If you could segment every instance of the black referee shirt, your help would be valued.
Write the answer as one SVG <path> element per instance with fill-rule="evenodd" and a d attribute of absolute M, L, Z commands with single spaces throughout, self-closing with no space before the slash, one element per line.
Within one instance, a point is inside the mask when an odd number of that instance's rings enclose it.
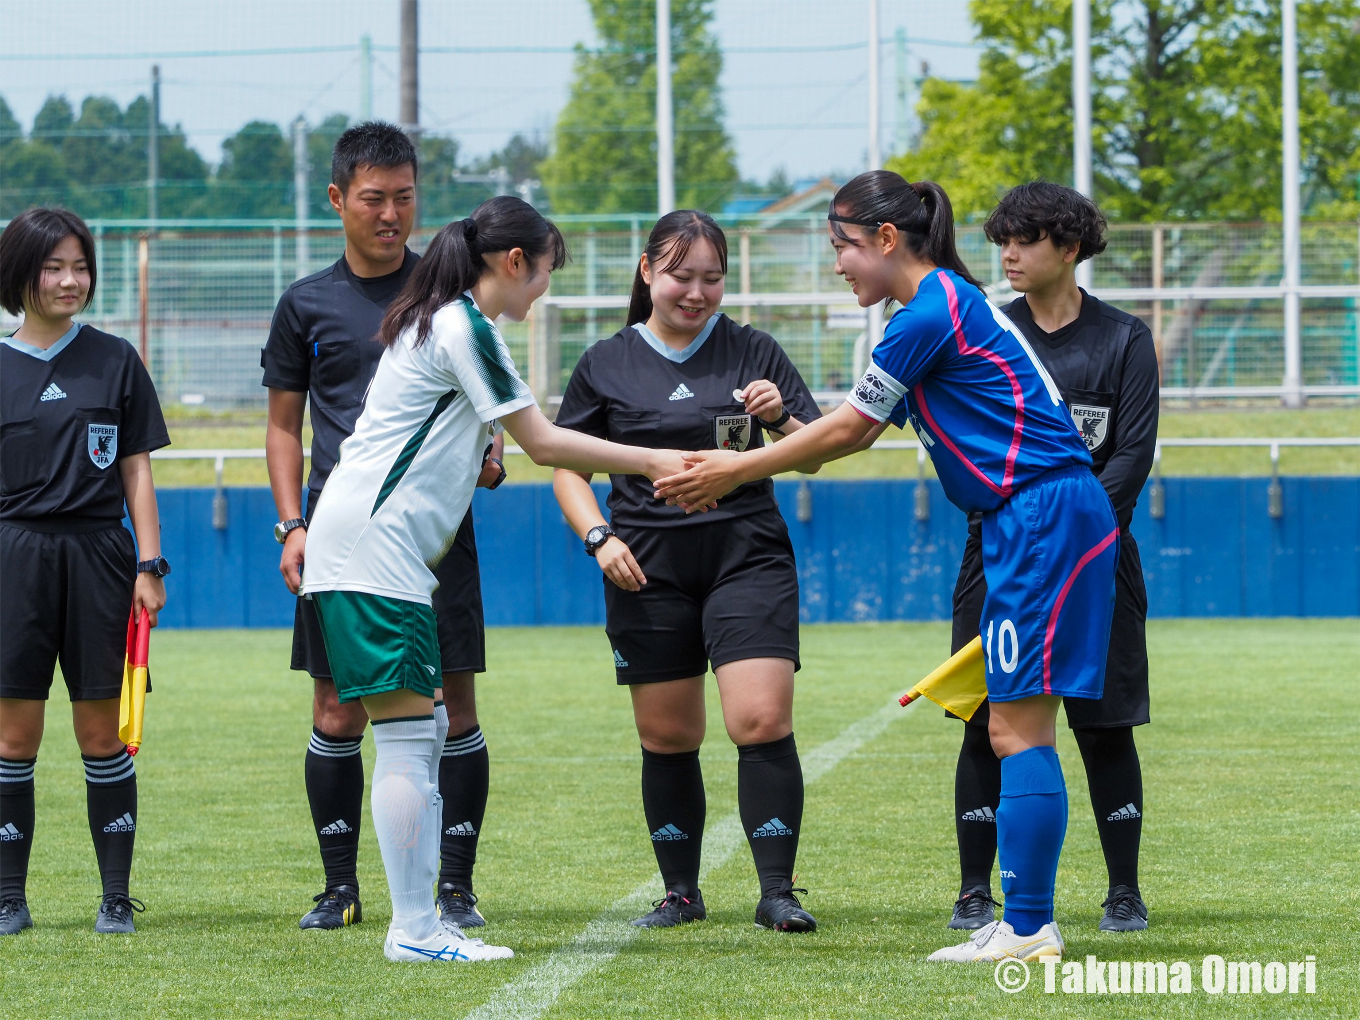
<path fill-rule="evenodd" d="M 586 350 L 571 376 L 555 423 L 603 439 L 654 449 L 754 449 L 764 445 L 763 433 L 732 392 L 763 378 L 777 385 L 787 411 L 805 423 L 821 414 L 801 376 L 772 336 L 718 314 L 689 347 L 679 353 L 630 326 Z M 771 479 L 744 484 L 719 501 L 717 510 L 692 515 L 653 497 L 652 481 L 637 475 L 613 475 L 608 504 L 612 523 L 636 526 L 673 526 L 716 522 L 776 508 Z"/>
<path fill-rule="evenodd" d="M 125 496 L 118 460 L 169 445 L 169 438 L 155 388 L 135 349 L 125 340 L 79 323 L 47 351 L 6 336 L 0 343 L 0 521 L 11 526 L 46 532 L 96 531 L 119 525 L 123 517 Z"/>
<path fill-rule="evenodd" d="M 1050 334 L 1036 326 L 1025 298 L 1019 297 L 1003 310 L 1022 331 L 1059 389 L 1094 460 L 1093 468 L 1112 501 L 1121 530 L 1127 530 L 1138 498 L 1152 466 L 1157 435 L 1159 407 L 1159 373 L 1154 342 L 1148 327 L 1139 319 L 1083 292 L 1079 318 Z"/>
<path fill-rule="evenodd" d="M 313 435 L 309 485 L 312 506 L 338 460 L 340 445 L 353 431 L 384 348 L 375 339 L 388 306 L 406 282 L 420 257 L 407 248 L 400 270 L 380 277 L 362 279 L 353 273 L 343 255 L 332 267 L 294 282 L 280 297 L 261 359 L 263 386 L 308 394 Z"/>

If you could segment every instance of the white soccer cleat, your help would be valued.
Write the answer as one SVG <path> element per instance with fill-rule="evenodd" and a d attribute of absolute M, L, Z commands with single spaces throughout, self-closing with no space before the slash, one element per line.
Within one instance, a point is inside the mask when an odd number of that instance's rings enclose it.
<path fill-rule="evenodd" d="M 454 925 L 440 925 L 434 933 L 423 939 L 411 939 L 401 928 L 389 927 L 384 946 L 384 954 L 387 959 L 396 962 L 472 962 L 513 958 L 514 954 L 511 948 L 487 945 L 481 939 L 469 939 Z"/>
<path fill-rule="evenodd" d="M 1032 935 L 1018 936 L 1011 925 L 999 919 L 981 928 L 965 943 L 940 949 L 929 956 L 927 960 L 937 962 L 957 962 L 998 961 L 1008 957 L 1028 961 L 1054 956 L 1061 958 L 1065 950 L 1065 945 L 1054 921 L 1045 925 Z"/>

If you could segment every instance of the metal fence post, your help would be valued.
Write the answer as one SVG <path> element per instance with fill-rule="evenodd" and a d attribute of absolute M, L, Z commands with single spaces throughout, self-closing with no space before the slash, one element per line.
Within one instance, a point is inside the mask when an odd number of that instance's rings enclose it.
<path fill-rule="evenodd" d="M 587 296 L 593 297 L 597 295 L 598 287 L 598 259 L 596 229 L 592 226 L 587 230 L 586 245 L 585 287 Z M 587 309 L 587 319 L 586 340 L 587 346 L 593 345 L 598 339 L 597 309 L 592 306 Z"/>
<path fill-rule="evenodd" d="M 1164 239 L 1165 231 L 1163 225 L 1157 224 L 1153 226 L 1152 241 L 1152 277 L 1151 284 L 1154 290 L 1161 290 L 1164 286 Z M 1159 380 L 1164 373 L 1162 369 L 1163 335 L 1163 302 L 1159 299 L 1153 299 L 1153 321 L 1152 328 L 1155 350 L 1159 366 Z"/>
<path fill-rule="evenodd" d="M 295 209 L 296 280 L 308 275 L 309 253 L 308 187 L 307 146 L 308 124 L 300 114 L 293 124 Z"/>
<path fill-rule="evenodd" d="M 139 316 L 139 352 L 144 365 L 149 365 L 149 237 L 144 233 L 139 237 L 138 246 Z"/>
<path fill-rule="evenodd" d="M 811 340 L 812 352 L 812 384 L 814 389 L 820 389 L 823 384 L 822 347 L 822 330 L 824 310 L 821 306 L 812 306 Z M 820 293 L 820 261 L 818 257 L 818 243 L 820 239 L 819 224 L 817 219 L 810 217 L 808 235 L 810 280 L 812 293 Z"/>
<path fill-rule="evenodd" d="M 749 294 L 751 290 L 750 239 L 750 232 L 748 228 L 742 228 L 739 233 L 739 264 L 740 286 L 742 294 Z M 743 305 L 741 313 L 741 320 L 743 324 L 749 323 L 751 319 L 751 310 L 749 305 Z"/>
<path fill-rule="evenodd" d="M 273 292 L 274 301 L 276 304 L 283 292 L 282 241 L 282 231 L 281 224 L 275 222 L 273 226 Z"/>

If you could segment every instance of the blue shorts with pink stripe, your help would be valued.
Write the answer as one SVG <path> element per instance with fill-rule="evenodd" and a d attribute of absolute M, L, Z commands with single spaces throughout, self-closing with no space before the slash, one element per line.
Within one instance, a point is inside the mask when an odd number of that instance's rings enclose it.
<path fill-rule="evenodd" d="M 980 621 L 990 701 L 1013 701 L 1040 694 L 1096 699 L 1102 696 L 1113 607 L 1119 533 L 1109 498 L 1088 466 L 1076 466 L 1051 470 L 1012 495 L 1000 508 L 984 513 L 982 520 L 982 555 L 988 590 Z"/>

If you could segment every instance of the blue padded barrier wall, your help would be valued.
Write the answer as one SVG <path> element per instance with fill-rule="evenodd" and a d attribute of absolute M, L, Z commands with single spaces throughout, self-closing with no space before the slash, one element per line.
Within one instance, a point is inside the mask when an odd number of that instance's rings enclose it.
<path fill-rule="evenodd" d="M 1275 519 L 1268 514 L 1267 479 L 1165 478 L 1165 518 L 1151 519 L 1146 491 L 1135 515 L 1133 532 L 1140 545 L 1152 616 L 1360 616 L 1360 478 L 1283 478 L 1283 516 Z M 809 482 L 812 516 L 806 523 L 796 520 L 797 482 L 778 482 L 777 492 L 798 560 L 805 622 L 946 619 L 965 535 L 964 516 L 947 503 L 937 482 L 929 482 L 930 519 L 915 520 L 915 480 L 817 481 Z M 279 549 L 271 534 L 276 515 L 268 489 L 227 489 L 228 528 L 212 528 L 212 489 L 165 489 L 159 493 L 165 554 L 173 565 L 162 623 L 171 627 L 290 627 L 295 605 L 277 570 Z M 547 484 L 528 484 L 476 491 L 474 509 L 488 625 L 597 624 L 603 623 L 602 577 L 564 521 Z M 595 486 L 602 503 L 607 488 Z"/>

